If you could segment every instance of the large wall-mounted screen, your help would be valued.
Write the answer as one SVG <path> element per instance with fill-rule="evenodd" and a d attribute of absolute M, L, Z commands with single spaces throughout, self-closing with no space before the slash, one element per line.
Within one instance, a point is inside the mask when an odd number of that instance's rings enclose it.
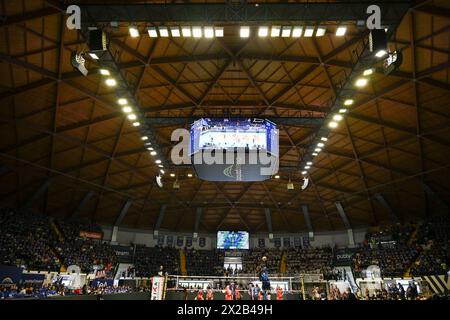
<path fill-rule="evenodd" d="M 244 231 L 219 231 L 217 237 L 217 248 L 220 249 L 249 249 L 249 233 Z"/>
<path fill-rule="evenodd" d="M 191 155 L 201 150 L 226 150 L 234 148 L 244 148 L 247 150 L 266 150 L 270 153 L 278 155 L 279 133 L 276 124 L 267 120 L 246 118 L 248 119 L 213 119 L 206 118 L 196 121 L 191 128 Z"/>

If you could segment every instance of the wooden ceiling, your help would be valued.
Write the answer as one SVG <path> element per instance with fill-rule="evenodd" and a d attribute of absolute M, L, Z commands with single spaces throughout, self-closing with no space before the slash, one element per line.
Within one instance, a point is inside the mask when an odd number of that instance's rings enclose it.
<path fill-rule="evenodd" d="M 377 72 L 371 79 L 369 86 L 354 93 L 355 104 L 339 128 L 333 131 L 324 151 L 315 160 L 311 173 L 311 185 L 306 191 L 300 191 L 301 172 L 280 171 L 280 179 L 272 179 L 262 183 L 211 183 L 187 176 L 194 171 L 187 168 L 171 168 L 166 175 L 164 188 L 155 187 L 154 179 L 158 169 L 143 145 L 138 130 L 130 125 L 117 106 L 115 92 L 105 86 L 97 73 L 82 78 L 70 65 L 71 52 L 86 50 L 86 44 L 77 31 L 68 31 L 56 1 L 30 0 L 13 1 L 1 0 L 0 14 L 9 18 L 0 23 L 0 203 L 19 208 L 31 202 L 35 209 L 56 217 L 71 217 L 90 191 L 94 192 L 79 212 L 80 216 L 111 226 L 129 198 L 133 202 L 120 226 L 151 229 L 155 226 L 161 206 L 166 203 L 167 209 L 161 228 L 176 231 L 193 231 L 196 207 L 203 207 L 200 232 L 214 232 L 219 229 L 244 229 L 253 232 L 267 232 L 264 208 L 271 208 L 273 231 L 298 232 L 307 230 L 300 206 L 308 205 L 314 230 L 337 230 L 345 227 L 334 203 L 341 202 L 353 228 L 392 223 L 391 210 L 404 222 L 450 211 L 450 4 L 444 0 L 418 2 L 405 16 L 389 46 L 403 51 L 404 61 L 400 70 L 389 76 Z M 231 114 L 246 116 L 261 114 L 268 116 L 323 118 L 335 96 L 338 84 L 353 65 L 352 52 L 367 36 L 355 27 L 350 28 L 346 36 L 338 39 L 334 34 L 335 26 L 330 27 L 325 37 L 304 39 L 239 39 L 238 28 L 229 27 L 224 39 L 152 39 L 145 35 L 145 25 L 139 25 L 143 35 L 139 39 L 130 38 L 126 24 L 110 32 L 111 45 L 130 85 L 136 89 L 136 97 L 149 118 Z M 313 126 L 282 126 L 280 132 L 281 166 L 298 166 L 319 127 Z M 159 125 L 156 134 L 168 159 L 171 149 L 170 134 L 177 126 Z M 174 191 L 169 173 L 176 173 L 182 188 Z M 295 184 L 295 191 L 287 191 L 286 184 L 291 179 Z M 377 194 L 385 199 L 390 209 L 378 201 Z M 95 63 L 89 61 L 88 68 L 96 68 Z M 41 188 L 49 180 L 49 188 Z"/>

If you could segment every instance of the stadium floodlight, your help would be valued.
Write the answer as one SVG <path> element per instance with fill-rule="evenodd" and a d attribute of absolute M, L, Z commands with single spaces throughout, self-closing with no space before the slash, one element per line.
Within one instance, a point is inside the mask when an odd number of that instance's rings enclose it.
<path fill-rule="evenodd" d="M 248 38 L 250 35 L 250 27 L 248 26 L 241 26 L 240 29 L 240 37 L 243 38 Z"/>
<path fill-rule="evenodd" d="M 319 153 L 314 152 L 313 154 L 312 152 L 312 156 L 314 156 L 314 157 L 319 155 L 317 154 Z"/>
<path fill-rule="evenodd" d="M 138 122 L 134 122 L 133 125 L 135 127 L 139 127 L 140 125 L 140 123 Z"/>
<path fill-rule="evenodd" d="M 161 164 L 162 162 L 162 161 L 158 159 L 158 160 L 155 161 L 156 164 Z"/>
<path fill-rule="evenodd" d="M 375 55 L 376 57 L 381 58 L 382 58 L 387 55 L 387 51 L 385 50 L 379 50 Z"/>
<path fill-rule="evenodd" d="M 137 116 L 134 114 L 129 114 L 128 117 L 129 120 L 133 121 L 137 119 Z"/>
<path fill-rule="evenodd" d="M 267 37 L 269 33 L 269 27 L 265 26 L 260 26 L 258 30 L 258 36 L 261 37 Z"/>
<path fill-rule="evenodd" d="M 136 38 L 139 37 L 140 34 L 138 28 L 135 26 L 130 26 L 129 29 L 129 33 L 132 38 Z"/>
<path fill-rule="evenodd" d="M 117 85 L 117 81 L 115 79 L 111 78 L 110 78 L 105 81 L 105 82 L 107 86 L 112 87 L 116 86 Z"/>
<path fill-rule="evenodd" d="M 317 153 L 321 152 L 323 150 L 320 148 L 316 148 L 314 151 Z"/>
<path fill-rule="evenodd" d="M 176 174 L 172 173 L 171 172 L 170 177 L 174 178 L 172 177 L 175 177 L 175 175 Z"/>
<path fill-rule="evenodd" d="M 258 37 L 263 38 L 267 37 L 269 34 L 269 27 L 265 26 L 261 26 L 260 28 L 259 26 L 258 33 Z"/>
<path fill-rule="evenodd" d="M 291 36 L 291 32 L 292 28 L 289 26 L 283 26 L 282 29 L 281 36 L 285 38 L 289 37 Z"/>
<path fill-rule="evenodd" d="M 205 38 L 210 38 L 208 39 L 214 38 L 214 28 L 211 26 L 207 26 L 205 27 L 204 28 L 204 34 Z"/>
<path fill-rule="evenodd" d="M 280 177 L 281 176 L 277 175 L 273 178 L 278 179 L 280 179 Z"/>
<path fill-rule="evenodd" d="M 365 87 L 368 83 L 368 79 L 366 78 L 360 78 L 356 80 L 355 85 L 356 87 L 361 88 Z"/>
<path fill-rule="evenodd" d="M 303 174 L 301 175 L 307 175 L 307 173 L 309 172 L 305 171 L 300 172 Z"/>
<path fill-rule="evenodd" d="M 180 37 L 181 35 L 180 30 L 178 26 L 174 26 L 176 27 L 170 27 L 171 36 L 175 38 Z"/>
<path fill-rule="evenodd" d="M 344 101 L 344 105 L 346 106 L 350 106 L 353 105 L 354 101 L 353 99 L 348 99 Z"/>
<path fill-rule="evenodd" d="M 363 72 L 364 77 L 365 76 L 369 76 L 373 74 L 374 73 L 374 69 L 370 68 L 372 69 L 368 69 Z"/>
<path fill-rule="evenodd" d="M 322 148 L 325 146 L 324 143 L 321 142 L 317 144 L 317 147 Z"/>
<path fill-rule="evenodd" d="M 160 164 L 157 166 L 160 168 L 164 168 L 164 166 Z"/>
<path fill-rule="evenodd" d="M 215 27 L 214 29 L 215 33 L 215 37 L 217 38 L 222 37 L 224 37 L 224 28 L 222 27 Z"/>
<path fill-rule="evenodd" d="M 159 33 L 161 37 L 169 37 L 169 32 L 168 28 L 164 26 L 160 26 L 159 29 Z"/>
<path fill-rule="evenodd" d="M 348 109 L 343 108 L 339 110 L 339 113 L 343 114 L 348 112 Z"/>
<path fill-rule="evenodd" d="M 300 38 L 302 36 L 303 32 L 303 27 L 299 26 L 295 26 L 293 29 L 292 33 L 292 37 L 296 38 Z"/>
<path fill-rule="evenodd" d="M 165 173 L 166 172 L 162 169 L 161 168 L 160 172 L 163 176 Z"/>
<path fill-rule="evenodd" d="M 157 38 L 158 37 L 158 33 L 157 32 L 156 27 L 148 27 L 147 32 L 148 30 L 149 37 L 153 38 Z"/>
<path fill-rule="evenodd" d="M 311 162 L 307 162 L 307 165 L 310 166 L 314 163 Z"/>
<path fill-rule="evenodd" d="M 328 142 L 328 138 L 324 137 L 322 137 L 321 140 L 322 141 L 326 142 L 327 140 Z"/>
<path fill-rule="evenodd" d="M 280 36 L 281 28 L 280 26 L 272 26 L 271 31 L 271 37 L 278 37 Z"/>
<path fill-rule="evenodd" d="M 90 57 L 94 60 L 99 60 L 99 58 L 97 54 L 93 53 L 88 53 Z"/>
<path fill-rule="evenodd" d="M 309 170 L 311 167 L 307 165 L 307 166 L 304 167 L 305 170 Z"/>
<path fill-rule="evenodd" d="M 128 103 L 127 99 L 123 98 L 121 98 L 118 100 L 118 104 L 121 105 L 127 105 Z"/>
<path fill-rule="evenodd" d="M 333 120 L 337 122 L 341 121 L 343 120 L 343 116 L 339 114 L 337 114 L 333 116 Z"/>
<path fill-rule="evenodd" d="M 148 137 L 146 136 L 144 136 L 140 139 L 143 141 L 147 141 L 148 139 Z"/>
<path fill-rule="evenodd" d="M 317 29 L 316 33 L 316 37 L 321 37 L 325 35 L 326 33 L 326 27 L 322 26 L 319 26 Z"/>
<path fill-rule="evenodd" d="M 191 178 L 194 176 L 190 173 L 186 175 L 190 178 Z"/>
<path fill-rule="evenodd" d="M 152 156 L 156 156 L 157 154 L 157 152 L 155 151 L 151 151 L 150 154 Z"/>
<path fill-rule="evenodd" d="M 122 108 L 122 110 L 123 112 L 128 114 L 133 112 L 132 108 L 130 106 L 126 106 Z"/>
<path fill-rule="evenodd" d="M 194 38 L 201 38 L 203 34 L 202 29 L 203 28 L 199 26 L 195 26 L 193 27 L 192 28 L 192 33 Z"/>
<path fill-rule="evenodd" d="M 327 125 L 331 128 L 334 129 L 338 127 L 338 123 L 334 121 L 332 121 Z"/>
<path fill-rule="evenodd" d="M 314 33 L 315 28 L 313 27 L 306 27 L 305 29 L 304 36 L 307 37 L 312 37 Z"/>
<path fill-rule="evenodd" d="M 336 36 L 340 37 L 345 36 L 345 35 L 347 31 L 347 27 L 345 26 L 339 26 L 336 31 Z"/>
<path fill-rule="evenodd" d="M 154 151 L 154 148 L 150 147 L 148 147 L 147 150 L 150 151 Z"/>
<path fill-rule="evenodd" d="M 105 69 L 100 69 L 100 71 L 99 71 L 101 75 L 106 76 L 110 76 L 111 74 L 109 70 Z"/>
<path fill-rule="evenodd" d="M 191 27 L 189 26 L 184 26 L 181 28 L 182 34 L 182 36 L 185 37 L 190 37 L 192 36 Z"/>

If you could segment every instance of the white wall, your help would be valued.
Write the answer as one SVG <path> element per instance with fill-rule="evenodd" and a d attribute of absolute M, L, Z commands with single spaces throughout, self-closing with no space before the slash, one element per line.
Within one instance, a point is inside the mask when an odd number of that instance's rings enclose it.
<path fill-rule="evenodd" d="M 153 230 L 141 230 L 135 229 L 119 228 L 117 236 L 117 243 L 127 245 L 133 243 L 153 247 L 157 245 L 158 239 L 153 236 Z M 314 241 L 310 241 L 310 246 L 315 247 L 332 246 L 345 247 L 349 245 L 348 235 L 346 230 L 339 230 L 341 231 L 314 233 Z M 265 239 L 265 248 L 275 248 L 274 241 L 270 240 L 267 233 L 261 233 L 259 234 L 250 234 L 250 248 L 257 248 L 259 245 L 259 238 Z M 193 239 L 193 248 L 210 250 L 216 248 L 216 235 L 208 234 L 199 234 L 198 238 L 205 238 L 206 242 L 204 248 L 200 248 L 198 240 Z M 281 242 L 281 247 L 283 247 L 283 239 L 289 237 L 292 248 L 293 247 L 295 238 L 301 238 L 301 242 L 304 238 L 308 238 L 308 232 L 295 234 L 274 234 L 274 238 L 280 238 Z M 172 235 L 174 240 L 174 245 L 176 248 L 176 241 L 178 236 L 183 236 L 185 245 L 187 237 L 192 237 L 192 233 L 180 233 L 159 231 L 159 235 Z M 364 229 L 353 230 L 355 244 L 361 243 L 364 239 L 366 232 L 365 228 Z M 111 241 L 112 227 L 108 226 L 102 226 L 105 241 Z"/>

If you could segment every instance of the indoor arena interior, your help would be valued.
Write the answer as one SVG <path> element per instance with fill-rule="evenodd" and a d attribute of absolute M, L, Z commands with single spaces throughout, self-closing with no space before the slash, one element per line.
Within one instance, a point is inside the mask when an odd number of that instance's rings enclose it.
<path fill-rule="evenodd" d="M 290 300 L 300 305 L 322 300 L 450 300 L 450 0 L 175 0 L 171 1 L 57 0 L 0 0 L 0 303 L 21 300 L 146 300 L 148 304 L 176 303 L 199 300 L 246 301 L 246 308 Z"/>

